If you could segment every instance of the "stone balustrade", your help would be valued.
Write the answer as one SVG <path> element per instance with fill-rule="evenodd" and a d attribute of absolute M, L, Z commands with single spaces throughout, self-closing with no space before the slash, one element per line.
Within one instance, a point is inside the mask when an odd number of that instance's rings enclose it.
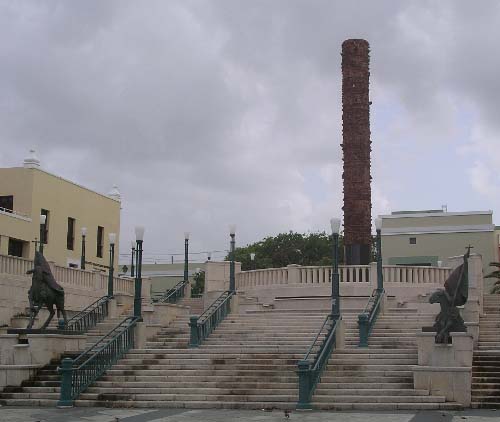
<path fill-rule="evenodd" d="M 306 266 L 290 265 L 283 268 L 275 268 L 244 271 L 236 274 L 236 288 L 245 288 L 259 286 L 271 286 L 283 284 L 303 284 L 322 285 L 331 282 L 332 266 Z M 384 282 L 409 284 L 434 283 L 443 284 L 452 269 L 440 267 L 404 266 L 390 265 L 383 265 Z M 339 277 L 341 283 L 367 283 L 376 282 L 376 264 L 367 265 L 339 266 Z"/>
<path fill-rule="evenodd" d="M 22 275 L 20 276 L 26 275 L 27 271 L 33 268 L 33 261 L 27 259 L 15 257 L 10 256 L 0 255 L 0 273 L 4 273 L 16 275 Z"/>
<path fill-rule="evenodd" d="M 400 283 L 436 283 L 443 284 L 447 277 L 449 276 L 451 269 L 447 267 L 433 267 L 413 266 L 383 265 L 383 273 L 384 281 Z"/>
<path fill-rule="evenodd" d="M 0 325 L 10 323 L 10 318 L 16 314 L 25 313 L 28 305 L 28 291 L 31 285 L 31 277 L 25 273 L 33 267 L 33 260 L 9 256 L 0 255 L 0 288 L 4 293 L 0 298 Z M 84 308 L 99 298 L 107 294 L 108 275 L 101 272 L 62 267 L 49 262 L 56 281 L 65 289 L 65 308 L 70 311 L 78 311 Z M 134 294 L 134 279 L 130 278 L 114 277 L 114 294 L 132 298 Z M 150 296 L 150 284 L 149 279 L 143 277 L 143 284 L 142 297 L 145 302 L 149 302 Z"/>
<path fill-rule="evenodd" d="M 49 265 L 57 282 L 64 286 L 69 286 L 80 289 L 87 290 L 102 290 L 107 289 L 108 275 L 104 273 L 95 271 L 83 270 L 77 268 L 63 267 L 54 264 L 50 261 Z M 33 260 L 10 256 L 0 255 L 0 273 L 21 276 L 26 276 L 26 272 L 34 267 Z M 131 278 L 114 277 L 115 292 L 134 295 L 134 280 Z"/>

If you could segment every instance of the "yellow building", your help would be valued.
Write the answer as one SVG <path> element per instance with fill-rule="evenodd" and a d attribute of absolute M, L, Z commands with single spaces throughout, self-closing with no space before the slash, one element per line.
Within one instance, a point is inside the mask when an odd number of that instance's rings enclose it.
<path fill-rule="evenodd" d="M 120 195 L 116 187 L 106 196 L 47 172 L 40 167 L 40 163 L 32 150 L 31 156 L 25 159 L 23 167 L 7 168 L 0 168 L 0 254 L 34 258 L 35 242 L 39 242 L 41 233 L 44 238 L 44 254 L 49 261 L 53 261 L 60 266 L 80 267 L 82 248 L 82 228 L 85 233 L 85 245 L 86 269 L 109 265 L 109 233 L 116 233 L 115 256 L 119 257 L 120 208 L 121 210 Z M 40 227 L 41 215 L 45 215 L 45 224 Z"/>
<path fill-rule="evenodd" d="M 465 247 L 471 244 L 474 248 L 471 252 L 481 254 L 485 273 L 489 271 L 489 263 L 496 260 L 498 256 L 498 238 L 495 234 L 495 227 L 492 220 L 492 211 L 448 212 L 444 210 L 429 210 L 425 211 L 406 211 L 394 212 L 390 215 L 381 215 L 382 221 L 382 254 L 384 264 L 395 265 L 436 265 L 440 262 L 446 266 L 448 257 L 461 255 L 465 253 Z"/>

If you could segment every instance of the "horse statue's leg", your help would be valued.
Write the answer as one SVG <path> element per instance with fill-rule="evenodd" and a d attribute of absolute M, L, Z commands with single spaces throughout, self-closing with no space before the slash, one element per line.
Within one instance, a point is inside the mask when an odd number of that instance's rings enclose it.
<path fill-rule="evenodd" d="M 52 302 L 51 304 L 47 304 L 47 308 L 49 311 L 49 316 L 41 328 L 41 329 L 45 329 L 50 323 L 55 313 Z"/>
<path fill-rule="evenodd" d="M 62 314 L 64 322 L 64 327 L 68 326 L 67 325 L 67 315 L 64 306 L 64 296 L 60 295 L 58 295 L 57 294 L 55 303 L 57 310 L 57 315 L 58 319 L 60 318 L 61 314 Z M 58 322 L 58 327 L 59 325 L 59 320 Z"/>
<path fill-rule="evenodd" d="M 33 327 L 35 319 L 37 316 L 42 306 L 30 305 L 30 319 L 27 329 L 31 329 Z"/>

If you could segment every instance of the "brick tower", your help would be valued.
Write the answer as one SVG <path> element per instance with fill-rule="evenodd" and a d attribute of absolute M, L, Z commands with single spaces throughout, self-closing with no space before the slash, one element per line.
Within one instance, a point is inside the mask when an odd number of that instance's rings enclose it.
<path fill-rule="evenodd" d="M 369 111 L 370 104 L 369 97 L 369 44 L 366 40 L 358 39 L 350 39 L 343 42 L 342 47 L 342 68 L 343 140 L 342 147 L 343 151 L 344 235 L 346 265 L 361 265 L 368 264 L 370 260 L 371 240 L 371 194 L 370 155 L 371 149 Z"/>

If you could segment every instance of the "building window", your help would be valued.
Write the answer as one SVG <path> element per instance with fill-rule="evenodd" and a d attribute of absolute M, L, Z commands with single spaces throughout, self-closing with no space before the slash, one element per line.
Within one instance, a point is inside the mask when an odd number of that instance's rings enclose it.
<path fill-rule="evenodd" d="M 74 250 L 74 245 L 75 225 L 75 219 L 70 217 L 68 217 L 67 236 L 67 249 L 70 250 Z"/>
<path fill-rule="evenodd" d="M 103 256 L 103 246 L 104 232 L 104 228 L 100 226 L 98 226 L 97 233 L 97 249 L 96 256 L 100 258 L 104 257 Z"/>
<path fill-rule="evenodd" d="M 418 242 L 416 242 L 416 237 L 410 237 L 409 239 L 409 243 L 413 245 L 414 245 Z"/>
<path fill-rule="evenodd" d="M 0 196 L 0 210 L 10 212 L 14 211 L 13 210 L 13 196 L 11 195 L 7 196 Z"/>
<path fill-rule="evenodd" d="M 23 257 L 23 247 L 25 242 L 16 239 L 10 238 L 9 239 L 8 250 L 8 254 L 12 256 L 21 257 Z"/>
<path fill-rule="evenodd" d="M 42 239 L 41 240 L 44 244 L 48 244 L 49 236 L 49 211 L 45 209 L 41 209 L 41 215 L 45 215 L 46 217 L 45 223 L 42 227 L 41 232 Z"/>

